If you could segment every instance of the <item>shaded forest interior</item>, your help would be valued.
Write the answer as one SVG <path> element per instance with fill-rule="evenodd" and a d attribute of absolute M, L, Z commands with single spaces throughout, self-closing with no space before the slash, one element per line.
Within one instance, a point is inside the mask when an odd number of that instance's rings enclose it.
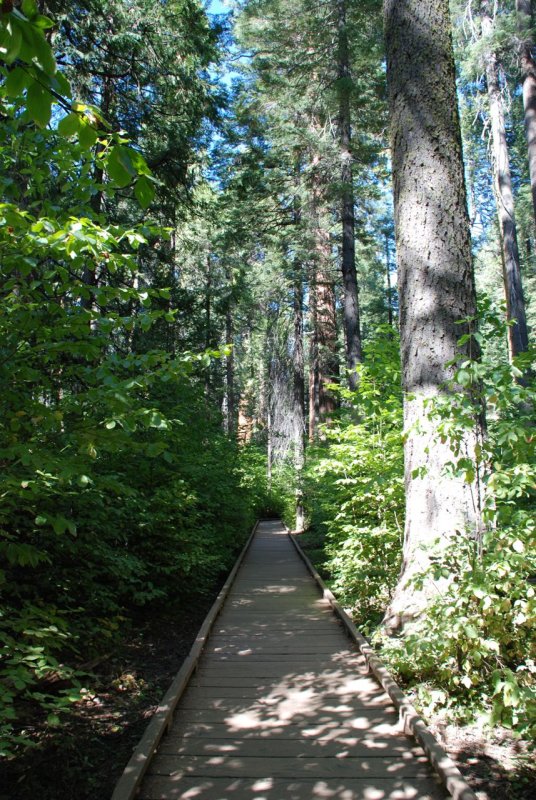
<path fill-rule="evenodd" d="M 424 713 L 443 726 L 466 724 L 508 744 L 513 778 L 488 796 L 512 800 L 530 795 L 530 759 L 536 733 L 536 540 L 534 506 L 534 355 L 531 345 L 536 317 L 536 77 L 532 0 L 230 0 L 226 4 L 196 0 L 4 0 L 0 4 L 0 593 L 0 747 L 11 797 L 71 797 L 71 779 L 44 784 L 38 770 L 60 759 L 77 781 L 96 764 L 107 764 L 77 797 L 103 797 L 111 787 L 156 700 L 186 654 L 195 631 L 258 517 L 277 516 L 298 532 L 321 574 Z M 87 758 L 72 754 L 73 736 L 87 742 Z"/>

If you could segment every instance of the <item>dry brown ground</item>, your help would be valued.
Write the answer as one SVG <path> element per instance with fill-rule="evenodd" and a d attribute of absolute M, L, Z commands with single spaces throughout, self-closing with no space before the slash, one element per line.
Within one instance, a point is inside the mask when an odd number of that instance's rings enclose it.
<path fill-rule="evenodd" d="M 526 743 L 517 739 L 507 729 L 499 728 L 493 731 L 482 730 L 475 726 L 460 726 L 449 724 L 438 714 L 427 721 L 430 728 L 466 777 L 480 800 L 536 800 L 536 764 L 534 760 L 534 753 L 530 754 Z"/>
<path fill-rule="evenodd" d="M 165 692 L 189 651 L 214 598 L 210 597 L 188 609 L 169 609 L 153 620 L 139 620 L 140 632 L 109 658 L 99 664 L 94 670 L 92 679 L 87 681 L 87 699 L 75 707 L 58 728 L 49 728 L 34 714 L 32 736 L 36 746 L 17 759 L 0 766 L 0 800 L 108 800 L 114 787 L 157 704 Z"/>

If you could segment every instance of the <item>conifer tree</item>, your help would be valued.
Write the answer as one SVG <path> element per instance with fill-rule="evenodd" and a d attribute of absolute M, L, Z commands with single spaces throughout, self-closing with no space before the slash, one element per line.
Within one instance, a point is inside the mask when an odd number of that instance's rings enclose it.
<path fill-rule="evenodd" d="M 384 623 L 389 630 L 397 629 L 419 614 L 435 589 L 430 581 L 420 593 L 411 586 L 411 578 L 426 566 L 434 539 L 447 543 L 461 531 L 474 526 L 476 510 L 469 486 L 462 477 L 444 474 L 452 455 L 447 443 L 441 443 L 426 413 L 426 401 L 442 396 L 453 373 L 451 362 L 469 346 L 460 347 L 457 340 L 470 329 L 459 321 L 475 315 L 475 298 L 458 113 L 448 0 L 386 0 L 384 4 L 396 230 L 402 366 L 405 397 L 405 461 L 406 515 L 402 572 Z M 469 435 L 463 445 L 471 451 L 477 441 Z"/>
<path fill-rule="evenodd" d="M 492 142 L 492 164 L 497 210 L 503 254 L 503 270 L 508 320 L 515 321 L 509 329 L 509 344 L 512 357 L 528 349 L 528 335 L 521 277 L 520 262 L 509 155 L 507 142 L 502 95 L 499 78 L 499 65 L 492 38 L 494 26 L 493 12 L 489 0 L 482 0 L 481 5 L 481 31 L 484 42 L 484 56 Z"/>
<path fill-rule="evenodd" d="M 534 58 L 534 37 L 532 32 L 533 0 L 516 0 L 517 27 L 519 39 L 519 60 L 521 76 L 525 122 L 525 128 L 527 140 L 528 159 L 534 220 L 536 225 L 536 64 Z"/>

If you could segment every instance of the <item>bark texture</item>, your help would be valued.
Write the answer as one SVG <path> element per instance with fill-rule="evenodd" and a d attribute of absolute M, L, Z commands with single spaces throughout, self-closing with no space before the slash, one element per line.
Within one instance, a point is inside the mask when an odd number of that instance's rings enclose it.
<path fill-rule="evenodd" d="M 528 335 L 521 277 L 512 183 L 504 117 L 503 100 L 499 80 L 499 69 L 496 54 L 490 44 L 485 54 L 487 87 L 491 128 L 493 176 L 502 250 L 504 283 L 507 309 L 507 319 L 517 321 L 508 330 L 510 352 L 512 357 L 528 349 Z M 490 3 L 486 0 L 482 5 L 482 35 L 490 43 L 494 24 L 490 9 Z"/>
<path fill-rule="evenodd" d="M 428 564 L 428 554 L 435 539 L 446 542 L 458 532 L 474 526 L 475 510 L 471 489 L 460 479 L 446 477 L 444 467 L 453 457 L 448 445 L 442 443 L 423 410 L 424 401 L 445 392 L 444 384 L 453 376 L 446 364 L 460 352 L 456 341 L 466 330 L 456 322 L 476 312 L 462 156 L 448 0 L 385 0 L 384 5 L 395 210 L 402 363 L 407 437 L 405 445 L 406 520 L 401 577 L 384 621 L 387 630 L 396 630 L 418 615 L 435 589 L 431 581 L 418 594 L 408 581 Z M 425 468 L 423 477 L 413 477 L 414 470 Z M 470 451 L 475 442 L 469 438 L 466 445 Z"/>
<path fill-rule="evenodd" d="M 347 25 L 346 0 L 337 0 L 338 40 L 338 87 L 339 101 L 338 130 L 341 164 L 341 213 L 342 233 L 341 264 L 343 283 L 343 316 L 346 350 L 346 364 L 348 371 L 348 381 L 350 389 L 355 390 L 358 384 L 356 369 L 357 365 L 362 362 L 362 353 L 357 276 L 355 258 L 355 225 L 353 179 L 353 158 L 351 146 L 352 133 L 350 96 L 351 92 L 351 77 Z"/>
<path fill-rule="evenodd" d="M 225 386 L 224 409 L 225 430 L 227 434 L 231 435 L 235 429 L 235 379 L 234 351 L 232 348 L 234 333 L 234 326 L 233 315 L 232 300 L 230 297 L 227 304 L 225 319 L 225 343 L 232 346 L 230 352 L 225 358 Z M 231 281 L 230 272 L 227 278 Z"/>
<path fill-rule="evenodd" d="M 333 412 L 337 407 L 337 400 L 327 386 L 339 381 L 339 362 L 337 348 L 337 317 L 329 223 L 329 212 L 325 198 L 326 187 L 320 157 L 316 155 L 312 158 L 313 168 L 311 174 L 311 203 L 310 208 L 312 235 L 312 257 L 310 287 L 310 308 L 311 344 L 309 390 L 309 436 L 311 440 L 316 436 L 318 423 L 329 421 Z"/>
<path fill-rule="evenodd" d="M 295 265 L 295 280 L 293 300 L 294 322 L 293 375 L 293 428 L 294 450 L 294 465 L 296 477 L 296 508 L 295 529 L 300 532 L 304 527 L 303 482 L 303 473 L 305 458 L 305 443 L 304 439 L 305 427 L 304 402 L 304 355 L 303 332 L 303 286 L 300 265 Z"/>
<path fill-rule="evenodd" d="M 315 232 L 316 240 L 315 289 L 317 358 L 316 359 L 317 376 L 315 380 L 318 394 L 318 417 L 320 422 L 328 422 L 338 405 L 335 397 L 328 387 L 339 379 L 339 364 L 337 352 L 337 321 L 334 282 L 332 274 L 331 251 L 329 237 L 329 231 L 319 222 Z"/>
<path fill-rule="evenodd" d="M 528 157 L 534 220 L 536 225 L 536 65 L 534 59 L 534 38 L 532 32 L 532 19 L 533 5 L 532 0 L 516 0 L 517 23 L 519 38 L 519 57 L 522 87 L 526 135 L 527 139 Z"/>

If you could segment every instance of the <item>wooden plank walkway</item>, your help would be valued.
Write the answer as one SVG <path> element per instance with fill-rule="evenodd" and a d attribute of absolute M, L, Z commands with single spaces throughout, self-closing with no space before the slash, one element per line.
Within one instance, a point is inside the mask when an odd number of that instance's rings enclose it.
<path fill-rule="evenodd" d="M 421 748 L 403 733 L 390 698 L 368 673 L 365 661 L 345 633 L 296 552 L 281 522 L 262 521 L 240 568 L 223 609 L 217 619 L 197 669 L 177 707 L 173 723 L 150 764 L 138 795 L 143 800 L 322 800 L 443 800 L 446 796 Z"/>

